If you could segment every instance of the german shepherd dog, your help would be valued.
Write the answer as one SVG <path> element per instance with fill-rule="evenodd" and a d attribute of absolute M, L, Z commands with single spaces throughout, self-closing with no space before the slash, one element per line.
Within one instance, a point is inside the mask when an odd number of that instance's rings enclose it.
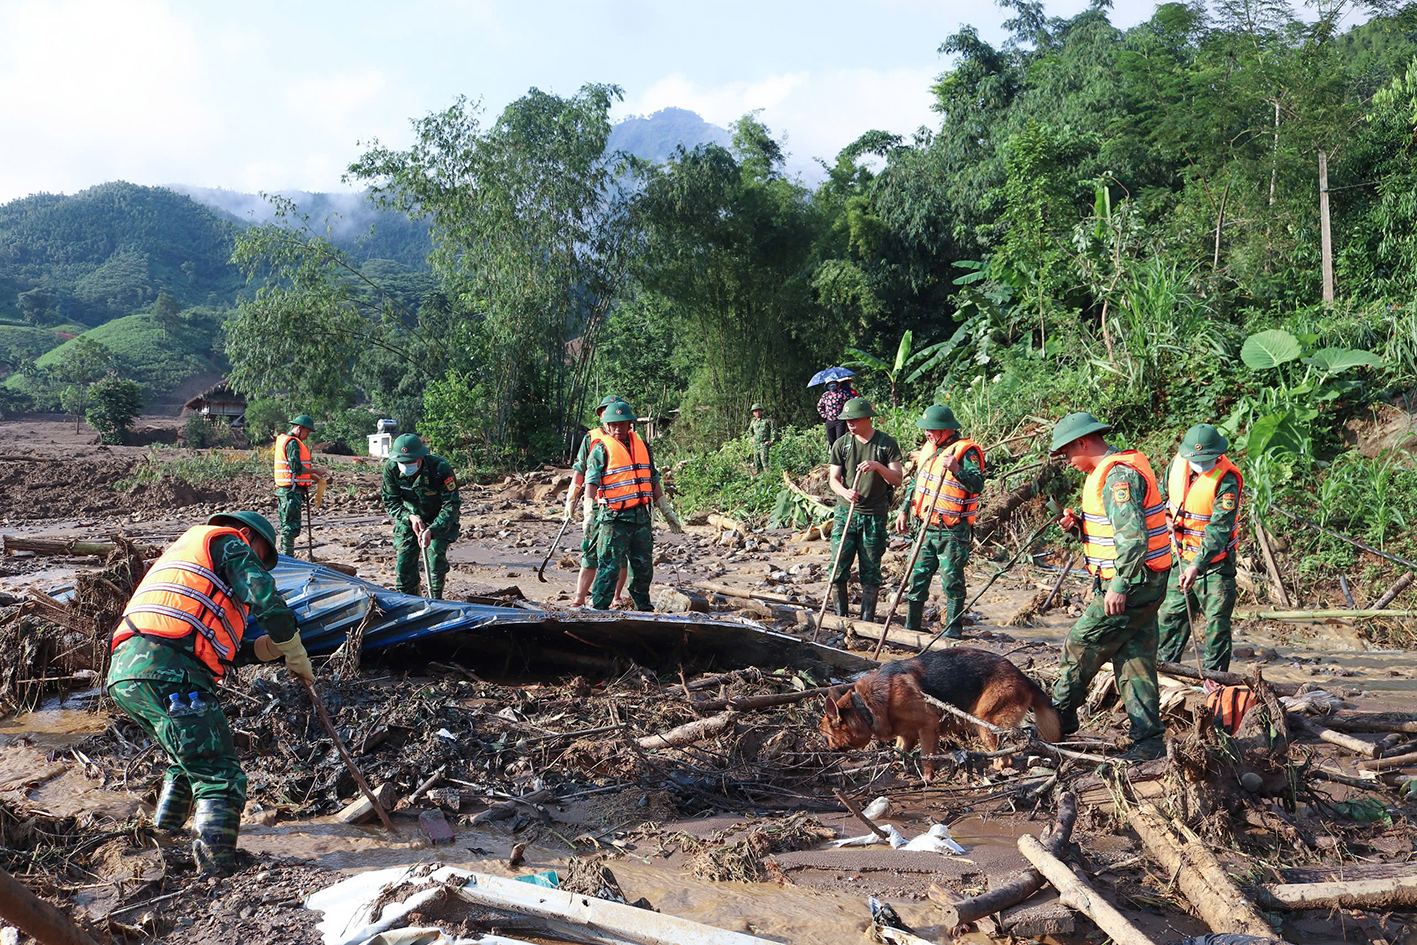
<path fill-rule="evenodd" d="M 966 724 L 924 701 L 922 692 L 1003 729 L 1015 727 L 1032 708 L 1040 737 L 1052 743 L 1060 739 L 1060 718 L 1050 696 L 1006 658 L 978 648 L 953 648 L 888 663 L 856 680 L 850 690 L 828 696 L 819 728 L 830 749 L 865 748 L 873 738 L 884 742 L 894 738 L 899 749 L 909 751 L 919 742 L 923 756 L 935 755 L 941 728 L 958 729 Z M 985 728 L 978 731 L 990 750 L 997 748 L 999 738 Z M 921 764 L 927 781 L 933 777 L 936 762 L 926 757 Z"/>

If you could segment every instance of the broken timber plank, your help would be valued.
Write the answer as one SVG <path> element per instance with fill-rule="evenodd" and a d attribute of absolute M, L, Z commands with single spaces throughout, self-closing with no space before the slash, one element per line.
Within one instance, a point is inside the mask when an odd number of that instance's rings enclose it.
<path fill-rule="evenodd" d="M 1270 885 L 1262 887 L 1263 894 L 1258 897 L 1263 908 L 1284 910 L 1361 908 L 1386 910 L 1408 909 L 1417 904 L 1417 874 L 1393 878 L 1315 883 Z"/>
<path fill-rule="evenodd" d="M 1019 838 L 1018 847 L 1023 854 L 1048 880 L 1058 891 L 1062 902 L 1087 916 L 1118 945 L 1156 945 L 1153 941 L 1131 923 L 1114 907 L 1083 881 L 1062 861 L 1048 852 L 1037 838 L 1028 833 Z"/>
<path fill-rule="evenodd" d="M 70 917 L 37 897 L 25 886 L 4 870 L 0 868 L 0 916 L 45 945 L 96 945 L 95 941 L 74 923 Z"/>
<path fill-rule="evenodd" d="M 636 744 L 642 749 L 649 750 L 659 748 L 680 747 L 720 736 L 732 729 L 737 717 L 736 712 L 726 711 L 717 715 L 689 722 L 664 732 L 646 736 L 636 739 Z"/>

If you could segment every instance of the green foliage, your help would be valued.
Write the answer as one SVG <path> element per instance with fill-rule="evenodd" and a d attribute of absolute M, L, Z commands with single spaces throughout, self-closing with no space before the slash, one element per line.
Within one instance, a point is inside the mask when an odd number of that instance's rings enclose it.
<path fill-rule="evenodd" d="M 955 346 L 950 342 L 939 342 L 913 351 L 913 333 L 908 330 L 903 333 L 892 362 L 887 362 L 855 347 L 848 347 L 845 352 L 855 360 L 847 362 L 845 366 L 866 368 L 880 372 L 888 378 L 890 387 L 890 403 L 893 408 L 899 406 L 898 389 L 901 384 L 913 383 L 945 361 Z"/>
<path fill-rule="evenodd" d="M 334 413 L 320 420 L 318 428 L 313 439 L 323 442 L 329 441 L 339 443 L 351 449 L 355 455 L 366 455 L 368 447 L 368 436 L 375 433 L 376 422 L 379 417 L 366 406 L 355 406 Z"/>
<path fill-rule="evenodd" d="M 798 480 L 825 461 L 826 449 L 820 428 L 779 427 L 777 440 L 770 455 L 772 468 L 760 477 L 752 475 L 751 438 L 745 434 L 729 440 L 713 451 L 689 456 L 675 474 L 676 505 L 688 513 L 710 510 L 763 521 L 774 511 L 785 488 L 780 475 L 784 470 Z M 657 464 L 662 468 L 677 464 L 682 455 L 675 449 L 678 443 L 654 443 Z"/>
<path fill-rule="evenodd" d="M 99 433 L 101 442 L 108 444 L 122 444 L 125 440 L 128 429 L 142 408 L 143 403 L 140 385 L 133 381 L 121 378 L 115 373 L 111 372 L 90 386 L 88 398 L 94 405 L 86 411 L 86 421 Z"/>
<path fill-rule="evenodd" d="M 183 424 L 181 439 L 184 446 L 192 448 L 230 447 L 234 445 L 233 431 L 228 423 L 223 420 L 210 420 L 198 413 L 192 413 Z"/>
<path fill-rule="evenodd" d="M 6 419 L 15 415 L 29 410 L 33 408 L 32 398 L 25 394 L 0 386 L 0 419 Z"/>
<path fill-rule="evenodd" d="M 244 414 L 247 438 L 253 444 L 262 444 L 271 442 L 277 434 L 286 432 L 289 426 L 288 421 L 293 412 L 290 402 L 277 398 L 257 398 L 248 402 Z"/>
<path fill-rule="evenodd" d="M 165 477 L 171 477 L 196 485 L 220 484 L 255 475 L 270 475 L 269 457 L 263 457 L 257 452 L 236 451 L 231 453 L 209 452 L 193 457 L 166 458 L 167 450 L 154 447 L 144 462 L 134 467 L 130 475 L 115 482 L 113 488 L 117 491 L 124 491 L 136 485 L 154 483 Z"/>
<path fill-rule="evenodd" d="M 0 367 L 6 367 L 12 370 L 17 369 L 21 362 L 36 359 L 63 343 L 65 339 L 49 329 L 0 324 Z"/>
<path fill-rule="evenodd" d="M 485 440 L 490 426 L 487 419 L 488 403 L 487 393 L 471 376 L 450 371 L 443 377 L 429 385 L 424 402 L 424 418 L 418 425 L 417 431 L 424 437 L 433 452 L 461 465 L 468 465 L 474 449 L 473 436 L 480 430 Z"/>

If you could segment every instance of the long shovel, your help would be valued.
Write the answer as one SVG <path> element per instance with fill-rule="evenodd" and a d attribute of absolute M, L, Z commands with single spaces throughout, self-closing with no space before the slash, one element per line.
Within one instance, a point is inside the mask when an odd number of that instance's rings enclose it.
<path fill-rule="evenodd" d="M 1191 640 L 1197 662 L 1197 668 L 1204 674 L 1205 668 L 1203 663 L 1202 652 L 1199 644 L 1189 590 L 1182 591 L 1186 606 Z M 1170 540 L 1173 553 L 1179 565 L 1184 565 L 1184 559 L 1180 552 L 1174 529 L 1170 532 Z"/>
<path fill-rule="evenodd" d="M 556 537 L 550 546 L 545 557 L 537 571 L 538 580 L 543 583 L 548 583 L 543 573 L 546 566 L 555 551 L 558 547 L 566 532 L 572 517 L 569 507 L 565 519 Z"/>
<path fill-rule="evenodd" d="M 302 494 L 306 523 L 307 545 L 307 556 L 310 561 L 314 563 L 313 548 L 313 531 L 312 520 L 311 501 L 307 488 L 301 492 Z"/>
<path fill-rule="evenodd" d="M 961 613 L 967 613 L 988 590 L 997 579 L 1015 566 L 1024 553 L 1043 532 L 1054 524 L 1053 518 L 1049 517 L 1022 544 L 1017 552 L 1001 567 L 994 572 L 986 583 L 972 599 L 966 604 Z M 929 651 L 933 644 L 938 641 L 949 627 L 945 626 L 921 649 L 921 653 Z"/>
<path fill-rule="evenodd" d="M 297 677 L 306 690 L 325 730 L 332 740 L 360 790 L 370 802 L 385 828 L 394 832 L 394 828 L 383 806 L 352 759 L 343 741 L 338 734 L 324 704 L 312 682 L 302 677 Z"/>
<path fill-rule="evenodd" d="M 836 571 L 856 505 L 854 501 L 849 505 L 848 514 L 842 527 L 838 542 L 838 547 L 833 557 L 831 567 L 827 575 L 828 585 L 814 630 L 811 642 L 816 642 L 830 601 L 832 578 Z M 862 474 L 858 468 L 852 484 L 851 491 L 855 491 Z"/>
<path fill-rule="evenodd" d="M 871 656 L 873 660 L 878 659 L 894 616 L 922 549 L 925 538 L 936 511 L 942 490 L 936 492 L 926 517 L 920 524 L 919 533 L 916 537 L 912 551 L 900 584 L 888 610 L 878 642 Z M 920 474 L 916 475 L 916 488 L 919 488 Z"/>

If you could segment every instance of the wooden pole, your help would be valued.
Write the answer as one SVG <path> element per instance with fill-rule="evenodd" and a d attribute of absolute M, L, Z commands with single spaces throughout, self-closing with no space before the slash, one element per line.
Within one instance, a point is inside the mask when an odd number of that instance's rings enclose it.
<path fill-rule="evenodd" d="M 1266 894 L 1261 901 L 1265 908 L 1291 910 L 1318 909 L 1330 910 L 1356 908 L 1388 911 L 1411 908 L 1417 901 L 1417 876 L 1409 875 L 1404 877 L 1319 883 L 1273 885 L 1263 887 Z"/>
<path fill-rule="evenodd" d="M 1040 616 L 1051 609 L 1060 590 L 1073 568 L 1078 559 L 1075 554 L 1068 559 L 1043 604 L 1038 608 L 1037 612 Z"/>
<path fill-rule="evenodd" d="M 1319 202 L 1321 221 L 1321 249 L 1322 259 L 1323 301 L 1325 305 L 1331 305 L 1335 298 L 1332 251 L 1327 160 L 1325 151 L 1318 151 L 1319 190 Z"/>
<path fill-rule="evenodd" d="M 1414 581 L 1414 572 L 1405 573 L 1383 594 L 1372 604 L 1371 610 L 1384 610 Z"/>
<path fill-rule="evenodd" d="M 1182 664 L 1165 661 L 1159 661 L 1157 665 L 1158 672 L 1169 675 L 1187 678 L 1212 680 L 1226 686 L 1247 686 L 1250 681 L 1243 676 L 1233 673 L 1210 670 L 1202 670 L 1198 672 L 1195 668 Z M 1279 695 L 1294 695 L 1299 689 L 1298 684 L 1265 681 Z"/>
<path fill-rule="evenodd" d="M 1111 938 L 1115 945 L 1156 945 L 1153 941 L 1128 921 L 1122 914 L 1082 880 L 1062 861 L 1048 852 L 1037 838 L 1028 833 L 1018 839 L 1019 850 L 1057 890 L 1063 903 L 1088 917 Z"/>
<path fill-rule="evenodd" d="M 1290 723 L 1296 725 L 1303 730 L 1325 741 L 1368 759 L 1374 758 L 1381 752 L 1377 744 L 1322 726 L 1301 715 L 1290 713 L 1288 716 Z"/>
<path fill-rule="evenodd" d="M 44 945 L 96 945 L 95 941 L 74 923 L 72 919 L 48 903 L 43 901 L 5 870 L 0 869 L 0 916 Z"/>

